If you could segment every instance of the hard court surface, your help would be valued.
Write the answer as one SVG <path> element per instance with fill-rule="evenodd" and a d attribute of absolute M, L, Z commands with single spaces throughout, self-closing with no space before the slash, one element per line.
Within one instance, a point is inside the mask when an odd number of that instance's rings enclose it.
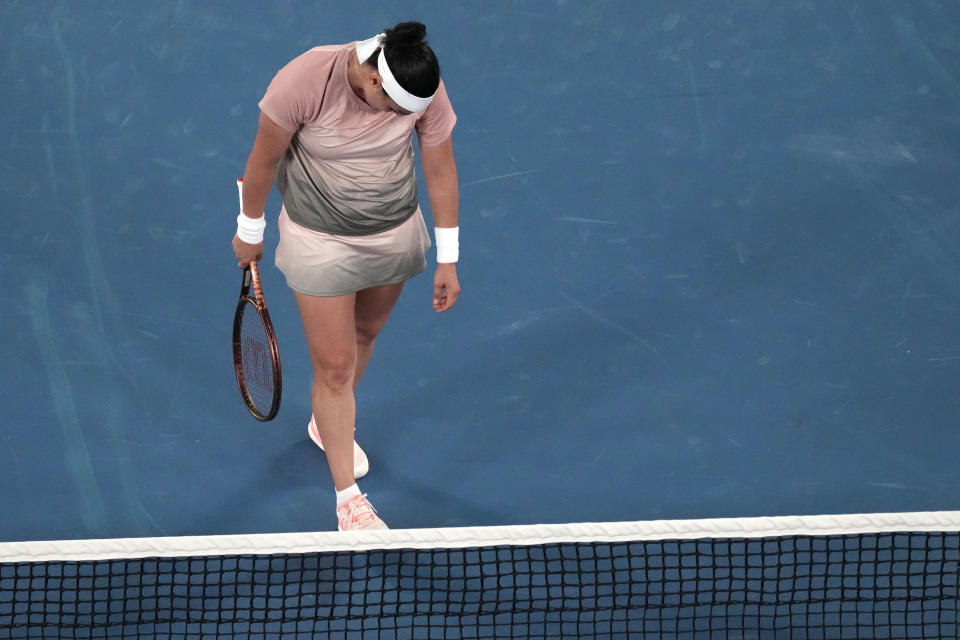
<path fill-rule="evenodd" d="M 311 369 L 295 304 L 272 260 L 279 197 L 270 200 L 264 284 L 283 354 L 285 397 L 277 420 L 256 424 L 239 401 L 231 365 L 230 326 L 241 277 L 230 247 L 236 216 L 235 186 L 254 137 L 258 101 L 276 69 L 312 45 L 355 41 L 407 18 L 425 21 L 459 120 L 453 136 L 461 183 L 462 299 L 448 315 L 432 312 L 430 272 L 408 283 L 359 392 L 359 437 L 373 468 L 360 485 L 393 528 L 958 509 L 960 477 L 960 5 L 942 0 L 740 0 L 413 2 L 131 2 L 5 2 L 0 7 L 0 207 L 2 211 L 0 342 L 0 541 L 328 530 L 335 528 L 332 487 L 322 454 L 306 437 Z"/>

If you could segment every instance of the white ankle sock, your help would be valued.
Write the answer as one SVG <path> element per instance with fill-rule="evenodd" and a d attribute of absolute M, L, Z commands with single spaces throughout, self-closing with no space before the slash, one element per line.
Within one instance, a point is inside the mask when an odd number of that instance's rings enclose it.
<path fill-rule="evenodd" d="M 358 485 L 356 483 L 341 491 L 336 491 L 337 507 L 338 508 L 354 497 L 361 495 Z"/>

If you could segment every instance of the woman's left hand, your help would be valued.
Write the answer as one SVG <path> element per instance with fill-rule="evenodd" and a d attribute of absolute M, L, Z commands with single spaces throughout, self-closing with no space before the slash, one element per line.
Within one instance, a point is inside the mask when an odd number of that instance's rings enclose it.
<path fill-rule="evenodd" d="M 443 263 L 437 265 L 434 281 L 433 307 L 438 313 L 446 311 L 453 307 L 461 290 L 457 276 L 455 263 Z"/>

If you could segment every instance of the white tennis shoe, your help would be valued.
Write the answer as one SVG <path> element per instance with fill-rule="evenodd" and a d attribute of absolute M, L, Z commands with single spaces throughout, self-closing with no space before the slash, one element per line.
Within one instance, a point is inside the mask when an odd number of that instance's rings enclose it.
<path fill-rule="evenodd" d="M 353 498 L 337 509 L 338 523 L 338 529 L 342 531 L 363 530 L 385 530 L 389 528 L 377 514 L 375 508 L 368 502 L 366 493 Z"/>
<path fill-rule="evenodd" d="M 355 479 L 361 478 L 367 474 L 369 470 L 369 462 L 365 453 L 354 440 L 354 473 Z M 314 419 L 312 415 L 308 427 L 308 434 L 312 441 L 323 451 L 324 448 Z"/>

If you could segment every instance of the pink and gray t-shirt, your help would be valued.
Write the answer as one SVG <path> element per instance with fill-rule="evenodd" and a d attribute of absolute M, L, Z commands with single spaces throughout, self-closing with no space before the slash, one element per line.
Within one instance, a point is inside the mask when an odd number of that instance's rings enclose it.
<path fill-rule="evenodd" d="M 286 154 L 278 166 L 276 179 L 287 214 L 293 222 L 308 229 L 336 235 L 361 236 L 379 233 L 400 225 L 417 211 L 418 200 L 411 132 L 416 129 L 421 146 L 432 146 L 445 141 L 452 131 L 456 118 L 442 81 L 430 106 L 424 111 L 404 116 L 391 112 L 376 112 L 352 91 L 347 76 L 348 62 L 356 51 L 355 43 L 316 47 L 294 59 L 276 74 L 258 106 L 275 123 L 294 135 Z"/>

